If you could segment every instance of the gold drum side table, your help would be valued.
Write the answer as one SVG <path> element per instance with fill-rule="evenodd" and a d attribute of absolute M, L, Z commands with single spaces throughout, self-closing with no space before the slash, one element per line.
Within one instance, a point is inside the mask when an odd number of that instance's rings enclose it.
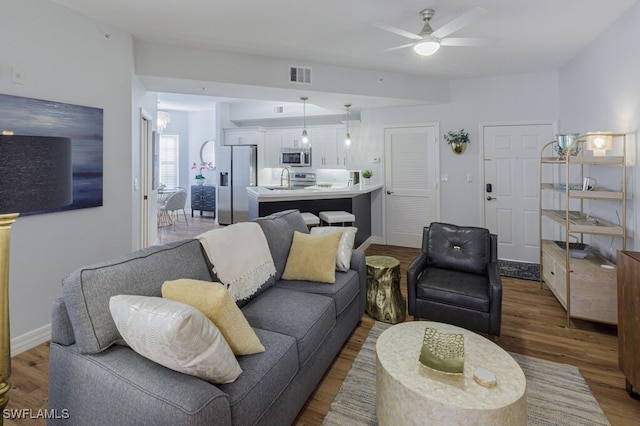
<path fill-rule="evenodd" d="M 394 324 L 405 321 L 406 316 L 406 305 L 400 289 L 400 263 L 397 259 L 387 256 L 366 256 L 367 274 L 367 290 L 366 313 L 374 319 L 388 323 Z"/>

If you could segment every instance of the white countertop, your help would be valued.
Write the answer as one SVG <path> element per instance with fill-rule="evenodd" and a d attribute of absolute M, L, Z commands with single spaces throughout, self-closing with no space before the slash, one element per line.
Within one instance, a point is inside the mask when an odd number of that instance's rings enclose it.
<path fill-rule="evenodd" d="M 368 185 L 360 184 L 358 185 L 343 187 L 319 188 L 315 187 L 291 190 L 285 189 L 272 189 L 263 186 L 253 187 L 247 187 L 248 197 L 262 202 L 319 199 L 346 198 L 352 198 L 359 195 L 375 191 L 382 188 L 382 184 L 374 185 Z"/>

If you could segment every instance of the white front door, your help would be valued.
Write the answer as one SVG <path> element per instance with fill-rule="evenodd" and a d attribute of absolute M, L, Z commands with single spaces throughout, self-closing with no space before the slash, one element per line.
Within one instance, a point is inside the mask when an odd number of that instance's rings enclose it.
<path fill-rule="evenodd" d="M 554 125 L 550 123 L 526 125 L 483 125 L 484 161 L 484 216 L 485 226 L 493 233 L 498 234 L 498 257 L 502 259 L 539 263 L 539 160 L 541 148 L 547 143 L 555 138 Z"/>
<path fill-rule="evenodd" d="M 385 129 L 385 201 L 386 243 L 390 245 L 413 247 L 421 247 L 423 227 L 439 219 L 439 194 L 437 186 L 438 166 L 438 149 L 436 141 L 437 126 L 422 126 L 418 127 L 401 127 Z"/>

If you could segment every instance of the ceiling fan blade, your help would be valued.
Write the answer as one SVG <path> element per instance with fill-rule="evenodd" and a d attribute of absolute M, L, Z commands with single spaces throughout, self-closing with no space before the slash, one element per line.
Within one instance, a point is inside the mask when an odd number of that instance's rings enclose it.
<path fill-rule="evenodd" d="M 446 38 L 441 40 L 441 45 L 444 46 L 484 46 L 490 44 L 490 41 L 486 39 L 476 38 Z"/>
<path fill-rule="evenodd" d="M 409 44 L 402 45 L 387 49 L 383 50 L 382 52 L 384 53 L 402 49 L 410 47 L 414 46 L 413 45 L 413 43 L 409 43 Z"/>
<path fill-rule="evenodd" d="M 403 37 L 404 37 L 415 40 L 417 39 L 421 39 L 422 37 L 416 34 L 400 29 L 384 23 L 373 23 L 376 27 L 389 32 L 394 33 Z"/>
<path fill-rule="evenodd" d="M 475 20 L 486 14 L 487 12 L 484 8 L 476 7 L 459 16 L 448 23 L 442 26 L 433 32 L 432 36 L 442 39 L 448 35 L 453 33 L 468 25 Z"/>

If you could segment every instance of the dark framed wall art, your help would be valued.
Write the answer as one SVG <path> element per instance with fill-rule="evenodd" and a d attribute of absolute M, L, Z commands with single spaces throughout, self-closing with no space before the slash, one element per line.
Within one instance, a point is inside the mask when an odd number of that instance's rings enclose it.
<path fill-rule="evenodd" d="M 25 214 L 38 214 L 46 212 L 98 207 L 103 205 L 103 110 L 98 108 L 76 105 L 44 100 L 0 94 L 0 131 L 10 130 L 16 135 L 69 137 L 72 143 L 73 185 L 73 203 L 65 207 L 51 210 L 27 213 Z M 33 174 L 37 174 L 39 170 L 33 170 Z M 2 159 L 0 159 L 0 167 L 2 167 Z"/>

